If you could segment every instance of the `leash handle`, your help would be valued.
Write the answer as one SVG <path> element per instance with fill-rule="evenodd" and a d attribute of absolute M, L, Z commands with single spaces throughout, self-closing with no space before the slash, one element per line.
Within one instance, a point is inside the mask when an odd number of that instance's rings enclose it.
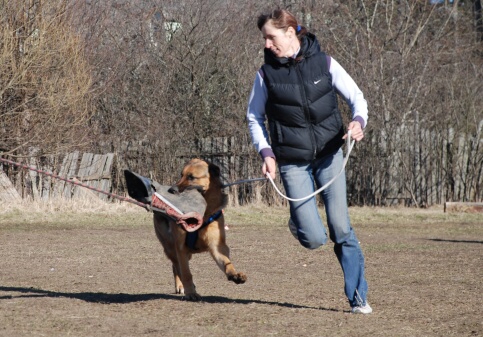
<path fill-rule="evenodd" d="M 300 198 L 290 198 L 282 193 L 277 187 L 273 180 L 268 171 L 266 174 L 267 180 L 268 178 L 279 195 L 286 199 L 290 201 L 303 201 L 308 199 L 316 195 L 324 190 L 334 182 L 340 175 L 344 171 L 349 158 L 350 153 L 355 144 L 355 140 L 351 140 L 351 130 L 348 130 L 348 134 L 346 141 L 346 155 L 344 159 L 342 167 L 339 173 L 335 176 L 328 182 L 320 188 L 311 194 L 307 196 Z"/>

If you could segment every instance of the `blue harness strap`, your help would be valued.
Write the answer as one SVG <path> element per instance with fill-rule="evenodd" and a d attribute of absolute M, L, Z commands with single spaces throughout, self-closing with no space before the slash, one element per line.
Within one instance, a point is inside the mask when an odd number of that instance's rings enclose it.
<path fill-rule="evenodd" d="M 219 210 L 219 211 L 210 216 L 202 225 L 199 229 L 193 232 L 188 232 L 186 238 L 185 244 L 191 249 L 196 249 L 195 246 L 196 242 L 198 238 L 198 231 L 202 228 L 203 228 L 207 226 L 211 223 L 216 220 L 223 214 L 223 210 Z"/>

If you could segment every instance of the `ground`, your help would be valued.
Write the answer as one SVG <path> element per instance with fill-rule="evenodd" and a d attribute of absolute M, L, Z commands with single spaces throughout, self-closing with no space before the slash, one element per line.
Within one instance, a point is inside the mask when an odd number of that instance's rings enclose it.
<path fill-rule="evenodd" d="M 303 248 L 290 234 L 286 225 L 288 209 L 262 206 L 230 208 L 226 211 L 228 241 L 234 266 L 248 275 L 247 284 L 237 285 L 227 281 L 208 254 L 194 255 L 191 266 L 198 292 L 203 296 L 203 301 L 198 303 L 183 301 L 175 294 L 171 268 L 155 236 L 150 212 L 117 206 L 116 211 L 95 210 L 83 211 L 73 206 L 71 211 L 52 206 L 47 209 L 11 208 L 2 210 L 0 206 L 0 336 L 368 336 L 480 336 L 482 332 L 481 298 L 483 273 L 483 216 L 474 214 L 448 214 L 441 210 L 351 208 L 352 223 L 365 254 L 370 303 L 374 310 L 372 315 L 351 315 L 344 295 L 342 274 L 331 244 L 312 251 Z"/>

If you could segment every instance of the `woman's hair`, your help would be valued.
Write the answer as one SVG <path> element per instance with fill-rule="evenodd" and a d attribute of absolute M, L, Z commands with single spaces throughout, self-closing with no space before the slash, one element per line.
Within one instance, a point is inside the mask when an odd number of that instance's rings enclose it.
<path fill-rule="evenodd" d="M 263 14 L 258 17 L 257 24 L 260 31 L 264 25 L 270 20 L 274 28 L 287 30 L 290 26 L 294 29 L 299 39 L 307 33 L 307 29 L 304 27 L 298 24 L 296 19 L 294 15 L 288 11 L 284 9 L 275 9 L 271 13 Z"/>

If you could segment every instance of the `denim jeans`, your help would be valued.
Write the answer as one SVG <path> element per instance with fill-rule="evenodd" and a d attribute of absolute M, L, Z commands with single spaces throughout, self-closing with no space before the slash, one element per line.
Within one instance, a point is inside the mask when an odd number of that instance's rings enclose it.
<path fill-rule="evenodd" d="M 351 306 L 365 304 L 368 286 L 364 274 L 364 257 L 357 238 L 350 223 L 347 204 L 345 171 L 335 181 L 320 194 L 324 202 L 330 239 L 334 242 L 334 251 L 343 270 L 345 285 L 345 293 Z M 343 164 L 343 154 L 341 149 L 335 153 L 308 163 L 287 164 L 279 163 L 279 169 L 281 177 L 287 196 L 294 199 L 302 198 L 312 193 L 329 181 L 340 172 Z M 309 249 L 315 249 L 327 243 L 327 233 L 319 213 L 316 199 L 318 195 L 303 201 L 290 201 L 290 212 L 291 220 L 297 228 L 297 234 L 300 244 Z"/>

